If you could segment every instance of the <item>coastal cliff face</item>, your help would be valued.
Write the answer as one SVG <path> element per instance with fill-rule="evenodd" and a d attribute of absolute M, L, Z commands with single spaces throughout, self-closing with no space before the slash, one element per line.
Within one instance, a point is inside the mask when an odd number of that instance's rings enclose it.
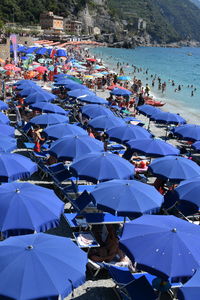
<path fill-rule="evenodd" d="M 169 44 L 179 46 L 180 42 L 186 44 L 195 44 L 199 45 L 200 39 L 200 10 L 197 6 L 200 0 L 106 0 L 33 0 L 35 1 L 28 0 L 24 1 L 18 0 L 0 0 L 0 19 L 4 21 L 14 21 L 23 24 L 38 24 L 40 13 L 47 10 L 52 11 L 56 14 L 69 18 L 77 19 L 83 22 L 83 33 L 88 34 L 92 32 L 88 28 L 96 28 L 102 33 L 94 37 L 99 41 L 106 42 L 110 45 L 118 47 L 132 47 L 140 45 L 164 45 Z"/>

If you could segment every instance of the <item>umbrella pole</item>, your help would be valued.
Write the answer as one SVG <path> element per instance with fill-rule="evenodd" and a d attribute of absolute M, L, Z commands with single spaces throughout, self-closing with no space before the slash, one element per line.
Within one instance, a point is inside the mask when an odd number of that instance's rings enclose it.
<path fill-rule="evenodd" d="M 168 125 L 166 128 L 166 129 L 165 142 L 167 139 L 168 129 Z"/>
<path fill-rule="evenodd" d="M 150 123 L 151 121 L 149 117 L 148 129 L 147 127 L 148 131 L 150 128 Z"/>

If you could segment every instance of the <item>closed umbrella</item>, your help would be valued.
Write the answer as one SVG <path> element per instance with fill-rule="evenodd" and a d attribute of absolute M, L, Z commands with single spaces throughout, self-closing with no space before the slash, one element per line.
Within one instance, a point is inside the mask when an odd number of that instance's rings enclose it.
<path fill-rule="evenodd" d="M 17 154 L 13 153 L 11 154 L 5 153 L 1 153 L 0 156 L 0 182 L 8 182 L 13 181 L 19 179 L 25 179 L 29 177 L 34 173 L 37 171 L 37 165 L 28 158 L 22 155 Z"/>
<path fill-rule="evenodd" d="M 95 152 L 102 151 L 104 150 L 104 146 L 103 143 L 87 135 L 78 136 L 76 135 L 67 135 L 54 142 L 51 146 L 50 151 L 51 154 L 55 156 L 60 160 L 71 160 L 80 158 L 81 156 L 91 152 Z"/>
<path fill-rule="evenodd" d="M 87 255 L 82 251 L 69 239 L 47 234 L 40 233 L 36 234 L 33 234 L 9 238 L 0 243 L 0 295 L 10 297 L 19 300 L 36 299 L 61 295 L 62 299 L 73 291 L 73 289 L 84 283 L 87 259 Z"/>
<path fill-rule="evenodd" d="M 150 132 L 143 128 L 142 127 L 129 124 L 124 124 L 123 126 L 112 128 L 107 131 L 107 133 L 110 139 L 117 142 L 124 142 L 129 140 L 138 139 L 151 138 L 152 136 Z"/>
<path fill-rule="evenodd" d="M 63 123 L 67 123 L 69 122 L 69 118 L 66 116 L 64 116 L 59 114 L 53 113 L 55 114 L 47 113 L 32 118 L 30 121 L 31 124 L 36 124 L 44 127 L 47 126 Z"/>
<path fill-rule="evenodd" d="M 179 155 L 180 153 L 180 151 L 176 148 L 170 144 L 163 141 L 164 140 L 158 139 L 139 139 L 135 140 L 129 140 L 126 144 L 134 151 L 139 152 L 146 155 L 146 156 L 155 157 L 165 156 L 172 155 Z"/>
<path fill-rule="evenodd" d="M 120 239 L 120 247 L 129 257 L 132 261 L 137 263 L 137 268 L 148 272 L 158 276 L 164 279 L 169 279 L 174 280 L 178 278 L 187 277 L 191 277 L 200 266 L 200 254 L 199 250 L 200 244 L 200 227 L 173 216 L 166 216 L 146 215 L 124 224 L 124 228 L 123 233 Z"/>
<path fill-rule="evenodd" d="M 4 184 L 0 186 L 0 208 L 1 212 L 0 219 L 0 230 L 6 237 L 10 235 L 18 235 L 30 232 L 28 231 L 35 232 L 46 231 L 51 228 L 57 227 L 59 225 L 59 221 L 60 217 L 64 210 L 64 204 L 55 194 L 53 190 L 42 187 L 28 183 L 13 182 L 13 183 Z"/>
<path fill-rule="evenodd" d="M 166 156 L 166 157 L 155 159 L 149 166 L 149 171 L 153 173 L 156 176 L 166 180 L 168 179 L 174 181 L 180 182 L 180 181 L 200 176 L 200 167 L 194 162 L 189 159 L 183 157 L 171 156 Z"/>
<path fill-rule="evenodd" d="M 149 214 L 158 212 L 164 199 L 162 195 L 152 186 L 143 183 L 135 180 L 113 180 L 98 184 L 91 194 L 94 198 L 97 204 L 97 208 L 104 211 L 107 211 L 115 215 L 136 217 L 143 214 Z"/>
<path fill-rule="evenodd" d="M 107 152 L 94 152 L 85 155 L 76 160 L 71 164 L 70 169 L 75 172 L 76 175 L 81 179 L 85 179 L 93 182 L 110 180 L 115 179 L 131 179 L 134 174 L 134 166 L 126 160 L 114 154 Z"/>
<path fill-rule="evenodd" d="M 54 139 L 59 139 L 67 135 L 88 135 L 88 134 L 85 130 L 78 126 L 70 124 L 55 124 L 57 125 L 49 126 L 43 130 L 47 135 L 49 138 Z"/>
<path fill-rule="evenodd" d="M 122 118 L 115 117 L 107 115 L 108 116 L 101 115 L 103 116 L 96 117 L 88 122 L 88 125 L 97 130 L 109 130 L 111 128 L 115 127 L 124 126 L 125 122 Z"/>

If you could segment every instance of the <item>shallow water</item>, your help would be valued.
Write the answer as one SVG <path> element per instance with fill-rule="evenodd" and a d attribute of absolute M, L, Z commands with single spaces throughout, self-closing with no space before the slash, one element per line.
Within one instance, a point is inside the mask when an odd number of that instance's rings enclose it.
<path fill-rule="evenodd" d="M 117 62 L 121 63 L 125 74 L 130 76 L 131 78 L 135 77 L 142 79 L 144 86 L 147 82 L 151 87 L 151 91 L 156 98 L 164 101 L 168 104 L 163 108 L 169 110 L 180 113 L 190 122 L 200 123 L 199 117 L 200 109 L 200 48 L 171 48 L 141 47 L 134 49 L 126 49 L 106 48 L 101 48 L 97 48 L 91 49 L 91 52 L 99 58 L 103 59 L 104 63 L 114 70 L 117 70 Z M 152 86 L 152 80 L 155 75 L 161 78 L 161 82 L 166 82 L 167 86 L 166 90 L 163 94 L 158 88 L 158 81 L 156 78 L 154 89 Z M 134 74 L 134 68 L 131 66 L 134 65 L 138 68 L 142 68 L 142 71 L 136 71 Z M 181 90 L 175 92 L 179 85 L 181 86 Z M 173 80 L 176 85 L 172 86 L 172 80 Z M 190 96 L 193 90 L 194 96 Z"/>

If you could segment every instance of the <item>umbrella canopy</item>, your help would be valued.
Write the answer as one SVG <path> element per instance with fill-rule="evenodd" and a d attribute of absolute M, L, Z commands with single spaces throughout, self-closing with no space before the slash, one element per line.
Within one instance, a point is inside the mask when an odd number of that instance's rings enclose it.
<path fill-rule="evenodd" d="M 108 101 L 103 98 L 99 97 L 95 95 L 84 95 L 77 98 L 77 99 L 82 102 L 90 103 L 99 104 L 108 104 Z"/>
<path fill-rule="evenodd" d="M 110 115 L 111 116 L 107 115 L 107 116 L 102 115 L 97 117 L 96 117 L 88 122 L 88 125 L 97 130 L 109 130 L 111 128 L 115 127 L 124 126 L 125 122 L 123 119 Z"/>
<path fill-rule="evenodd" d="M 178 200 L 185 201 L 195 204 L 198 207 L 200 207 L 200 177 L 194 177 L 196 178 L 189 179 L 181 182 L 179 186 L 175 189 L 175 191 L 178 196 Z"/>
<path fill-rule="evenodd" d="M 25 97 L 29 96 L 31 94 L 39 92 L 43 92 L 42 88 L 36 85 L 33 85 L 24 89 L 18 93 L 20 96 Z"/>
<path fill-rule="evenodd" d="M 180 126 L 174 128 L 173 132 L 174 134 L 175 135 L 187 140 L 196 141 L 200 140 L 200 125 L 188 124 Z"/>
<path fill-rule="evenodd" d="M 37 85 L 31 81 L 27 81 L 29 80 L 25 81 L 21 83 L 19 83 L 16 87 L 17 90 L 21 90 L 26 89 L 33 87 L 38 87 L 38 85 Z"/>
<path fill-rule="evenodd" d="M 28 158 L 24 156 L 18 154 L 12 153 L 13 154 L 4 153 L 6 154 L 2 153 L 0 155 L 0 182 L 8 182 L 13 181 L 19 179 L 25 179 L 29 177 L 34 173 L 37 171 L 37 165 Z"/>
<path fill-rule="evenodd" d="M 199 300 L 200 290 L 200 270 L 197 270 L 193 277 L 185 284 L 184 283 L 183 287 L 179 288 L 178 293 L 178 299 L 181 300 Z"/>
<path fill-rule="evenodd" d="M 148 117 L 149 117 L 157 113 L 161 112 L 161 110 L 160 109 L 150 105 L 144 104 L 145 105 L 138 106 L 137 109 L 140 113 Z"/>
<path fill-rule="evenodd" d="M 58 49 L 56 53 L 56 56 L 61 57 L 66 57 L 67 55 L 67 54 L 66 50 L 62 49 Z"/>
<path fill-rule="evenodd" d="M 139 139 L 135 140 L 129 140 L 126 144 L 134 151 L 136 151 L 146 155 L 146 156 L 155 157 L 165 156 L 172 155 L 179 155 L 180 153 L 180 151 L 176 148 L 170 144 L 163 141 L 164 140 L 158 139 Z"/>
<path fill-rule="evenodd" d="M 43 74 L 49 70 L 47 68 L 43 66 L 38 66 L 40 67 L 35 67 L 37 68 L 33 69 L 39 73 L 42 73 Z"/>
<path fill-rule="evenodd" d="M 3 101 L 0 100 L 0 110 L 8 110 L 9 106 L 8 108 L 8 104 Z"/>
<path fill-rule="evenodd" d="M 155 114 L 151 115 L 151 117 L 150 119 L 155 121 L 159 123 L 168 124 L 185 124 L 186 122 L 187 121 L 180 116 L 180 115 L 168 112 L 164 112 L 160 111 L 162 112 L 156 112 Z"/>
<path fill-rule="evenodd" d="M 87 259 L 87 254 L 82 251 L 69 239 L 47 234 L 40 233 L 8 238 L 0 244 L 0 280 L 0 295 L 10 297 L 14 299 L 23 300 L 62 295 L 62 299 L 70 293 L 71 293 L 73 289 L 84 283 Z"/>
<path fill-rule="evenodd" d="M 158 212 L 164 200 L 163 196 L 152 186 L 145 184 L 135 180 L 114 180 L 98 184 L 95 189 L 91 193 L 95 200 L 97 204 L 97 208 L 104 211 L 107 211 L 115 215 L 136 217 L 140 215 Z"/>
<path fill-rule="evenodd" d="M 0 222 L 0 231 L 4 233 L 4 236 L 23 234 L 26 230 L 34 232 L 34 231 L 38 232 L 47 230 L 58 226 L 60 217 L 64 210 L 64 204 L 55 194 L 52 190 L 28 183 L 13 182 L 13 183 L 4 184 L 0 186 L 0 207 L 1 211 Z"/>
<path fill-rule="evenodd" d="M 0 153 L 3 152 L 9 152 L 17 148 L 17 141 L 13 138 L 9 136 L 1 135 L 1 132 L 0 134 Z"/>
<path fill-rule="evenodd" d="M 120 76 L 116 78 L 119 80 L 123 80 L 128 81 L 132 79 L 128 76 Z"/>
<path fill-rule="evenodd" d="M 11 126 L 4 124 L 3 125 L 0 121 L 0 135 L 8 136 L 13 137 L 15 136 L 15 128 Z"/>
<path fill-rule="evenodd" d="M 189 159 L 182 157 L 170 156 L 166 156 L 166 157 L 155 159 L 149 166 L 149 171 L 151 172 L 155 175 L 161 178 L 179 182 L 179 181 L 189 179 L 191 178 L 200 176 L 200 167 L 194 162 Z"/>
<path fill-rule="evenodd" d="M 67 92 L 68 96 L 75 98 L 77 98 L 81 96 L 91 95 L 95 96 L 95 93 L 94 93 L 85 87 L 86 88 L 72 90 L 72 91 Z"/>
<path fill-rule="evenodd" d="M 43 112 L 50 113 L 55 113 L 63 115 L 68 115 L 69 111 L 65 111 L 62 107 L 58 106 L 58 105 L 45 102 L 40 102 L 30 105 L 30 108 L 34 110 L 39 110 Z"/>
<path fill-rule="evenodd" d="M 54 94 L 44 91 L 46 90 L 41 90 L 30 94 L 27 98 L 26 96 L 25 103 L 27 104 L 31 104 L 41 102 L 49 102 L 53 101 L 56 97 Z"/>
<path fill-rule="evenodd" d="M 115 179 L 131 179 L 134 174 L 134 166 L 126 160 L 114 154 L 107 152 L 94 152 L 85 155 L 76 160 L 71 164 L 70 169 L 75 172 L 76 175 L 81 179 L 85 179 L 94 182 L 99 181 L 103 181 Z"/>
<path fill-rule="evenodd" d="M 129 96 L 133 93 L 131 91 L 123 89 L 118 88 L 114 88 L 111 93 L 112 95 L 123 96 Z"/>
<path fill-rule="evenodd" d="M 79 136 L 84 135 L 88 135 L 88 134 L 85 130 L 78 126 L 70 124 L 55 124 L 57 125 L 50 126 L 45 129 L 44 130 L 48 137 L 52 139 L 59 139 L 67 135 L 77 135 Z"/>
<path fill-rule="evenodd" d="M 200 149 L 200 141 L 198 141 L 192 144 L 192 148 L 196 150 L 197 151 L 199 151 Z"/>
<path fill-rule="evenodd" d="M 62 86 L 69 85 L 70 87 L 70 83 L 72 85 L 77 84 L 72 80 L 68 78 L 62 77 L 60 78 L 58 78 L 54 84 L 56 85 L 54 86 Z M 83 84 L 82 86 L 81 84 L 82 88 L 84 88 Z"/>
<path fill-rule="evenodd" d="M 48 126 L 63 123 L 67 123 L 69 122 L 69 118 L 66 116 L 64 116 L 59 114 L 53 113 L 55 114 L 47 113 L 32 118 L 30 121 L 31 124 L 37 124 L 43 126 Z"/>
<path fill-rule="evenodd" d="M 133 261 L 137 263 L 137 268 L 144 270 L 165 279 L 174 279 L 184 277 L 190 277 L 194 274 L 195 270 L 199 268 L 200 264 L 200 254 L 199 250 L 200 244 L 200 227 L 173 216 L 166 216 L 146 215 L 124 224 L 124 228 L 122 236 L 120 240 L 120 245 L 122 249 L 129 257 Z"/>
<path fill-rule="evenodd" d="M 112 111 L 106 107 L 98 104 L 88 104 L 81 107 L 81 109 L 82 113 L 88 117 L 92 119 L 97 117 L 100 116 L 107 116 L 114 117 L 114 115 Z"/>
<path fill-rule="evenodd" d="M 34 84 L 35 86 L 35 82 L 31 80 L 25 79 L 18 81 L 15 83 L 14 82 L 14 86 L 16 86 L 24 84 L 31 84 L 29 85 Z"/>
<path fill-rule="evenodd" d="M 10 122 L 9 118 L 4 114 L 5 113 L 0 112 L 0 124 L 3 124 L 8 125 Z"/>
<path fill-rule="evenodd" d="M 103 143 L 87 135 L 78 136 L 76 135 L 68 135 L 56 141 L 51 145 L 50 152 L 53 156 L 55 156 L 60 160 L 71 160 L 80 158 L 81 156 L 91 152 L 95 152 L 102 151 L 104 150 L 104 146 Z"/>
<path fill-rule="evenodd" d="M 150 132 L 143 128 L 142 127 L 129 124 L 124 124 L 123 126 L 112 128 L 107 131 L 107 133 L 110 139 L 114 141 L 120 142 L 124 142 L 130 140 L 136 139 L 140 139 L 151 138 L 152 136 Z"/>
<path fill-rule="evenodd" d="M 37 49 L 36 54 L 42 55 L 46 54 L 47 50 L 47 49 L 48 48 L 42 47 Z"/>

